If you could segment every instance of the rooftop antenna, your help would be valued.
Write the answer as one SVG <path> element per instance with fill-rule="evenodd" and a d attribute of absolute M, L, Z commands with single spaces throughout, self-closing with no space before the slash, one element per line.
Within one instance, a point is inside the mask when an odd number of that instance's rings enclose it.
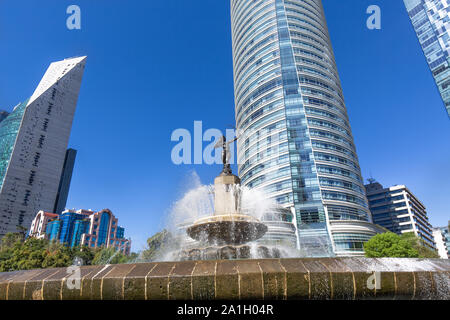
<path fill-rule="evenodd" d="M 366 180 L 370 183 L 369 184 L 375 183 L 376 181 L 377 180 L 373 178 L 372 173 L 371 171 L 370 173 L 370 178 L 369 178 Z"/>

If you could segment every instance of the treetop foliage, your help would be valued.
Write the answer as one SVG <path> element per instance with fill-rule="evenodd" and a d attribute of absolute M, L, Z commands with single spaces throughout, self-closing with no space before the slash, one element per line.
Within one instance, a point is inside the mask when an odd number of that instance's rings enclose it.
<path fill-rule="evenodd" d="M 126 263 L 136 258 L 136 254 L 131 254 L 130 256 L 126 256 L 112 248 L 101 248 L 93 249 L 86 246 L 80 247 L 69 247 L 55 241 L 51 241 L 44 239 L 28 238 L 24 240 L 22 233 L 8 233 L 0 240 L 0 272 L 6 272 L 20 270 L 38 269 L 58 267 L 66 267 L 71 266 L 76 258 L 81 259 L 84 265 L 94 265 L 109 264 Z"/>
<path fill-rule="evenodd" d="M 364 245 L 365 256 L 372 258 L 390 257 L 405 258 L 440 258 L 437 252 L 425 246 L 424 241 L 420 239 L 413 233 L 405 233 L 400 236 L 391 232 L 387 232 L 385 233 L 379 234 L 373 237 L 367 242 Z"/>

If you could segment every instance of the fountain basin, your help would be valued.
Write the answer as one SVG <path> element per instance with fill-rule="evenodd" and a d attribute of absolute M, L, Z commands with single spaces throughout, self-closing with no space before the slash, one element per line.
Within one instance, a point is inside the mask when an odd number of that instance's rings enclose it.
<path fill-rule="evenodd" d="M 450 260 L 438 259 L 404 259 L 384 258 L 380 259 L 356 258 L 322 258 L 320 259 L 273 259 L 167 262 L 98 266 L 84 266 L 78 269 L 78 277 L 69 277 L 67 268 L 58 268 L 0 273 L 0 300 L 170 300 L 202 300 L 293 299 L 330 300 L 381 299 L 450 300 Z"/>
<path fill-rule="evenodd" d="M 221 245 L 231 244 L 232 245 L 238 245 L 257 240 L 263 236 L 267 231 L 267 226 L 255 218 L 247 215 L 239 214 L 226 214 L 222 215 L 216 215 L 200 219 L 187 229 L 187 234 L 193 239 L 198 241 Z"/>
<path fill-rule="evenodd" d="M 245 245 L 235 245 L 211 246 L 203 248 L 198 248 L 182 250 L 179 258 L 181 261 L 200 260 L 231 260 L 248 259 L 252 258 L 252 247 Z M 257 257 L 266 259 L 273 258 L 281 258 L 281 253 L 279 249 L 274 247 L 269 247 L 262 245 L 258 245 L 253 248 L 254 253 Z"/>

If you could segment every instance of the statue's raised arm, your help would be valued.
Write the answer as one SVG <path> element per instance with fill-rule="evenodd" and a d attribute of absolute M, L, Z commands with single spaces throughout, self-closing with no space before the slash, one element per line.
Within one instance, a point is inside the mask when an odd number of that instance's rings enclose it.
<path fill-rule="evenodd" d="M 222 174 L 232 174 L 232 172 L 230 164 L 230 158 L 231 154 L 230 149 L 230 144 L 234 142 L 238 139 L 237 137 L 232 140 L 227 142 L 225 136 L 222 136 L 218 141 L 215 146 L 214 148 L 222 148 L 222 159 L 223 167 Z"/>

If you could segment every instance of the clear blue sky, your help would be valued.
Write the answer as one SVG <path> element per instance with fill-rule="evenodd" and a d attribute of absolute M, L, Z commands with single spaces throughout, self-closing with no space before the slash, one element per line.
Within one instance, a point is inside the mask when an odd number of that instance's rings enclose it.
<path fill-rule="evenodd" d="M 166 0 L 162 1 L 112 0 L 57 0 L 23 1 L 1 0 L 0 5 L 0 108 L 8 110 L 31 95 L 50 62 L 72 56 L 89 55 L 69 145 L 79 151 L 67 205 L 72 208 L 112 209 L 134 242 L 133 250 L 141 250 L 146 238 L 159 230 L 171 205 L 190 185 L 189 173 L 194 169 L 205 183 L 210 183 L 221 168 L 207 165 L 177 166 L 172 164 L 170 154 L 175 143 L 170 141 L 171 132 L 177 128 L 193 129 L 193 120 L 202 120 L 204 128 L 224 128 L 234 123 L 233 83 L 229 0 Z M 361 166 L 364 178 L 372 176 L 385 185 L 406 184 L 427 206 L 432 225 L 445 225 L 449 218 L 450 170 L 450 124 L 401 0 L 323 0 Z M 371 31 L 366 28 L 366 8 L 374 3 L 382 8 L 382 31 Z M 66 8 L 73 3 L 81 7 L 82 29 L 69 31 L 66 27 Z"/>

